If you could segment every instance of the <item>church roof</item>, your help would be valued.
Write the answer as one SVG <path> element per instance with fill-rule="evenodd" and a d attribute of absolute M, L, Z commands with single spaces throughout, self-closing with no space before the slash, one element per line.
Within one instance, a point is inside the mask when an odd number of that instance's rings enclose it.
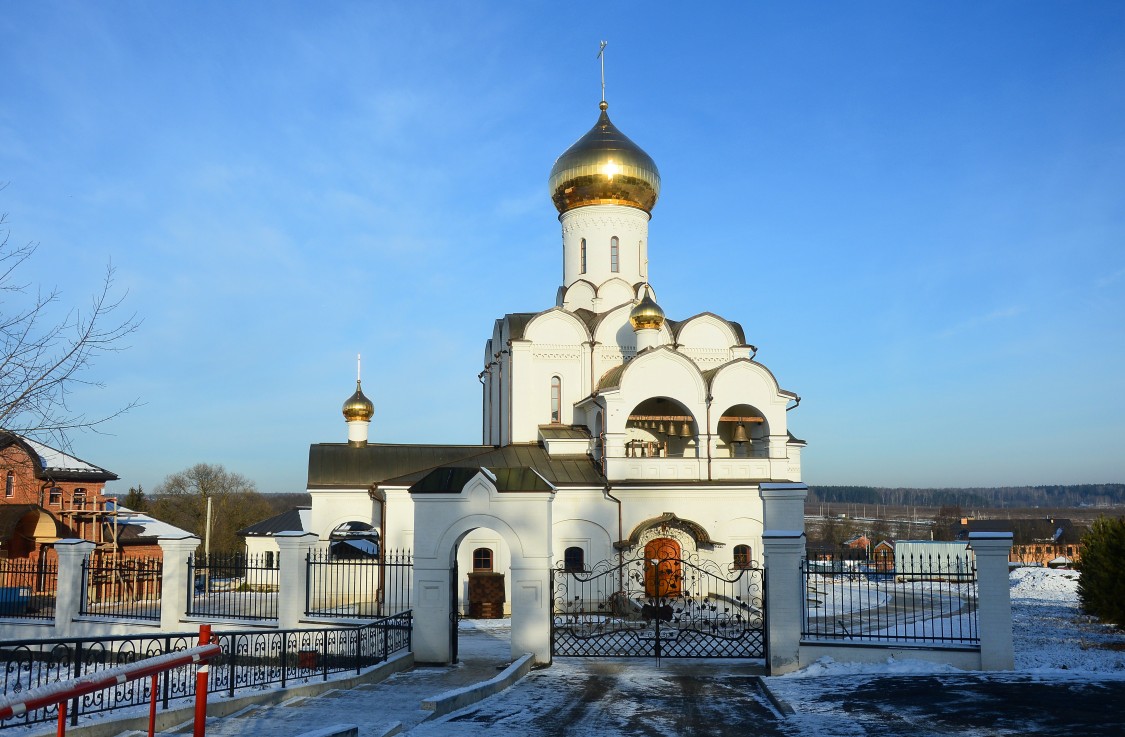
<path fill-rule="evenodd" d="M 308 488 L 368 487 L 373 484 L 400 486 L 413 486 L 435 469 L 472 469 L 473 475 L 483 467 L 498 477 L 507 476 L 505 482 L 526 487 L 530 479 L 521 481 L 516 471 L 533 470 L 554 486 L 601 486 L 605 480 L 596 465 L 585 455 L 552 457 L 538 444 L 528 443 L 503 446 L 411 445 L 371 444 L 357 448 L 346 444 L 315 444 L 310 447 Z"/>
<path fill-rule="evenodd" d="M 453 467 L 436 469 L 430 472 L 409 488 L 410 493 L 457 493 L 475 476 L 483 469 L 479 467 Z M 499 492 L 515 491 L 553 491 L 552 486 L 540 475 L 530 468 L 524 467 L 508 468 L 486 469 L 494 478 L 494 485 Z"/>

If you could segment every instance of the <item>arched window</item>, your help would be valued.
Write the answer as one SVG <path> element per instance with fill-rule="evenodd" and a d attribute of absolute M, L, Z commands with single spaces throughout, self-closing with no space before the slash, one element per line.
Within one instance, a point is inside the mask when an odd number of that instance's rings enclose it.
<path fill-rule="evenodd" d="M 586 240 L 584 237 L 580 242 L 580 273 L 585 274 L 587 270 L 587 247 Z"/>
<path fill-rule="evenodd" d="M 493 571 L 493 551 L 488 548 L 478 548 L 473 551 L 473 571 Z"/>
<path fill-rule="evenodd" d="M 569 572 L 581 572 L 585 571 L 584 556 L 584 551 L 581 547 L 573 546 L 566 548 L 564 555 L 564 569 Z"/>
<path fill-rule="evenodd" d="M 610 257 L 610 262 L 611 272 L 616 273 L 620 272 L 619 263 L 619 238 L 615 236 L 611 238 Z"/>
<path fill-rule="evenodd" d="M 87 492 L 85 488 L 78 488 L 74 490 L 72 508 L 80 510 L 85 508 Z"/>
<path fill-rule="evenodd" d="M 53 506 L 61 506 L 62 494 L 62 488 L 55 486 L 49 489 L 49 504 Z"/>
<path fill-rule="evenodd" d="M 550 421 L 553 423 L 561 422 L 561 378 L 554 375 L 551 379 L 550 392 L 551 390 L 550 403 Z"/>
<path fill-rule="evenodd" d="M 736 545 L 733 549 L 733 567 L 736 569 L 747 569 L 751 567 L 752 563 L 751 550 L 748 545 Z"/>
<path fill-rule="evenodd" d="M 5 497 L 12 497 L 14 493 L 14 472 L 10 470 L 6 473 L 5 490 Z"/>

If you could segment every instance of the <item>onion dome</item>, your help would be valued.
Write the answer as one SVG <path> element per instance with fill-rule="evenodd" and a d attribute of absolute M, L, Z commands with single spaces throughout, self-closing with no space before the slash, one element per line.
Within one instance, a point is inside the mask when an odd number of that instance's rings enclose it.
<path fill-rule="evenodd" d="M 342 411 L 346 422 L 359 421 L 370 421 L 374 412 L 374 405 L 363 393 L 361 387 L 361 382 L 357 379 L 357 387 L 355 392 L 343 405 Z"/>
<path fill-rule="evenodd" d="M 630 312 L 629 318 L 634 331 L 650 329 L 659 330 L 665 322 L 665 314 L 661 307 L 652 298 L 647 283 L 644 295 L 640 302 L 635 305 Z"/>
<path fill-rule="evenodd" d="M 600 117 L 594 127 L 561 155 L 556 161 L 549 175 L 549 187 L 553 201 L 560 214 L 582 206 L 604 204 L 615 204 L 635 207 L 650 213 L 659 195 L 660 185 L 659 173 L 653 159 L 612 124 L 606 112 L 608 105 L 602 100 Z"/>

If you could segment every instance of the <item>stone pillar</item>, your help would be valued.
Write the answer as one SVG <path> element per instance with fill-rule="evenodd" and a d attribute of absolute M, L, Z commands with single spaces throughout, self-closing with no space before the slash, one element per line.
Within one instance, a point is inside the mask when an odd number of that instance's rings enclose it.
<path fill-rule="evenodd" d="M 54 543 L 58 564 L 55 612 L 55 624 L 56 636 L 61 637 L 71 636 L 74 621 L 78 616 L 86 594 L 82 572 L 83 561 L 96 547 L 95 543 L 82 539 L 60 539 Z"/>
<path fill-rule="evenodd" d="M 514 661 L 526 653 L 531 653 L 536 663 L 549 663 L 551 659 L 551 601 L 550 558 L 523 557 L 517 566 L 514 562 L 511 568 L 512 617 L 511 654 Z"/>
<path fill-rule="evenodd" d="M 763 502 L 763 530 L 773 532 L 804 532 L 804 505 L 808 490 L 807 485 L 802 483 L 761 483 L 759 489 L 759 494 Z"/>
<path fill-rule="evenodd" d="M 763 535 L 763 554 L 766 582 L 766 613 L 765 630 L 767 654 L 767 666 L 770 675 L 778 675 L 799 669 L 800 639 L 804 617 L 805 595 L 800 565 L 805 552 L 804 532 L 784 531 L 773 532 L 767 530 Z"/>
<path fill-rule="evenodd" d="M 1010 670 L 1014 668 L 1014 657 L 1008 561 L 1012 544 L 1012 533 L 992 532 L 979 532 L 969 534 L 969 544 L 975 555 L 977 572 L 978 614 L 981 654 L 981 669 L 986 670 Z"/>
<path fill-rule="evenodd" d="M 187 611 L 189 599 L 194 593 L 194 583 L 188 579 L 188 558 L 198 547 L 201 541 L 199 537 L 190 536 L 181 538 L 161 538 L 157 541 L 162 550 L 162 579 L 160 621 L 161 630 L 168 632 L 180 631 Z"/>
<path fill-rule="evenodd" d="M 450 564 L 447 558 L 442 562 L 434 558 L 422 558 L 415 556 L 413 563 L 413 597 L 412 606 L 414 611 L 412 643 L 416 663 L 443 664 L 451 661 L 450 637 L 453 613 L 451 607 L 450 576 Z M 513 632 L 513 646 L 516 639 Z M 513 599 L 515 589 L 513 584 Z"/>
<path fill-rule="evenodd" d="M 308 579 L 307 555 L 319 539 L 315 533 L 295 531 L 278 532 L 274 537 L 279 548 L 278 569 L 278 625 L 280 629 L 297 629 L 305 617 L 307 585 Z"/>
<path fill-rule="evenodd" d="M 766 582 L 766 630 L 767 666 L 772 676 L 796 670 L 800 666 L 799 651 L 801 632 L 804 618 L 805 594 L 800 565 L 805 553 L 804 518 L 804 503 L 807 496 L 807 485 L 800 483 L 761 483 L 758 491 L 763 502 L 763 554 Z"/>

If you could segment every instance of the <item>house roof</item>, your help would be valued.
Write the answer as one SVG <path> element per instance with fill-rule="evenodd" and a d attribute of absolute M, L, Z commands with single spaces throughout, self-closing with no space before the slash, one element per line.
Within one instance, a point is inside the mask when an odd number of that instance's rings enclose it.
<path fill-rule="evenodd" d="M 118 541 L 123 544 L 130 544 L 151 543 L 163 538 L 183 539 L 195 534 L 147 515 L 124 507 L 118 507 L 116 521 Z M 112 519 L 105 522 L 106 527 L 112 527 L 114 523 Z"/>
<path fill-rule="evenodd" d="M 303 506 L 293 508 L 282 513 L 258 522 L 235 532 L 240 536 L 270 536 L 280 532 L 288 532 L 292 531 L 303 532 L 309 531 L 311 526 L 311 507 Z"/>
<path fill-rule="evenodd" d="M 40 480 L 63 481 L 103 481 L 118 480 L 118 476 L 112 472 L 40 442 L 6 430 L 0 430 L 0 448 L 16 445 L 23 449 L 32 461 L 34 474 Z"/>
<path fill-rule="evenodd" d="M 1076 527 L 1070 519 L 1058 518 L 1040 518 L 1036 519 L 1016 518 L 1014 519 L 970 519 L 963 524 L 959 523 L 952 525 L 954 536 L 958 539 L 968 539 L 968 534 L 975 532 L 1010 532 L 1013 536 L 1013 545 L 1023 545 L 1037 543 L 1078 543 L 1083 531 Z"/>

